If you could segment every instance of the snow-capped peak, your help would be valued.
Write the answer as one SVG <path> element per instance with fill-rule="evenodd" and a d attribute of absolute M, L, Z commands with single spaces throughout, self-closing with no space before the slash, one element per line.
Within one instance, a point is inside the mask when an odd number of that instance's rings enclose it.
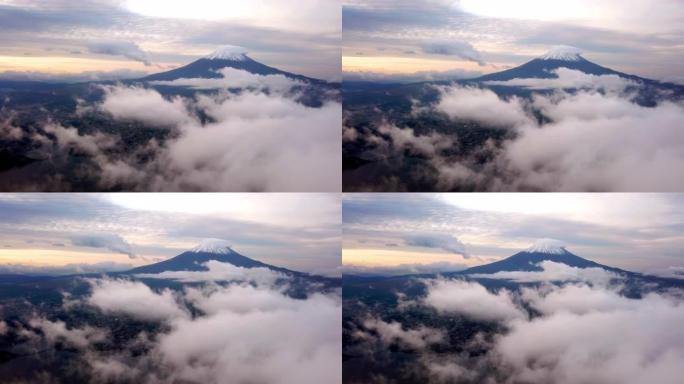
<path fill-rule="evenodd" d="M 221 239 L 208 238 L 201 241 L 200 244 L 190 250 L 190 252 L 201 253 L 199 252 L 206 253 L 225 254 L 229 254 L 233 252 L 230 246 L 229 242 Z"/>
<path fill-rule="evenodd" d="M 578 61 L 582 59 L 581 54 L 582 53 L 580 49 L 575 47 L 562 45 L 558 45 L 553 47 L 545 54 L 539 57 L 540 59 L 545 60 L 551 60 L 574 61 Z"/>
<path fill-rule="evenodd" d="M 565 244 L 558 240 L 546 238 L 538 240 L 530 247 L 525 250 L 525 252 L 532 253 L 562 254 L 566 253 Z"/>
<path fill-rule="evenodd" d="M 239 61 L 243 61 L 247 59 L 247 50 L 243 47 L 227 45 L 220 48 L 208 55 L 203 58 L 213 60 L 222 60 Z"/>

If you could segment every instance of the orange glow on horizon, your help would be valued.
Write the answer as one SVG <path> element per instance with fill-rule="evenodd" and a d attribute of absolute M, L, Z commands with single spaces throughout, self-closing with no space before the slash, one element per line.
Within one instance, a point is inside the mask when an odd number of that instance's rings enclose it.
<path fill-rule="evenodd" d="M 466 61 L 455 61 L 452 59 L 443 59 L 423 58 L 395 57 L 375 56 L 371 57 L 363 56 L 342 56 L 342 63 L 343 71 L 348 72 L 371 72 L 389 74 L 412 74 L 417 72 L 430 71 L 437 71 L 441 72 L 459 69 L 469 71 L 475 71 L 485 73 L 494 72 L 500 69 L 490 65 L 481 66 L 477 63 Z"/>
<path fill-rule="evenodd" d="M 397 266 L 403 264 L 429 264 L 439 262 L 444 262 L 459 263 L 469 265 L 478 265 L 483 262 L 480 260 L 464 259 L 462 256 L 453 254 L 420 251 L 404 250 L 370 249 L 342 249 L 342 264 L 370 267 L 378 267 Z"/>
<path fill-rule="evenodd" d="M 130 61 L 114 60 L 107 60 L 91 58 L 60 57 L 50 56 L 35 57 L 31 56 L 0 56 L 0 72 L 11 71 L 29 71 L 42 72 L 54 74 L 74 74 L 91 71 L 109 71 L 125 69 L 138 71 L 153 72 L 159 68 L 154 67 L 147 67 L 142 63 Z"/>
<path fill-rule="evenodd" d="M 70 249 L 61 250 L 51 249 L 9 249 L 0 249 L 0 264 L 17 264 L 33 266 L 49 266 L 54 267 L 63 266 L 69 264 L 93 264 L 106 261 L 138 265 L 148 264 L 150 262 L 139 259 L 130 259 L 127 255 L 94 251 L 82 251 Z"/>

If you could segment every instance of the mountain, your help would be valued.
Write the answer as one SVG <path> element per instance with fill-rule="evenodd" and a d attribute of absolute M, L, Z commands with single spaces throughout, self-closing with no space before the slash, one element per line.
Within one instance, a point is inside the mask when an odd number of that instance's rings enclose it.
<path fill-rule="evenodd" d="M 554 78 L 558 77 L 551 71 L 561 68 L 566 68 L 580 71 L 587 74 L 598 75 L 616 75 L 624 78 L 641 82 L 649 83 L 655 81 L 637 76 L 627 74 L 610 69 L 599 65 L 585 59 L 577 48 L 566 46 L 556 46 L 545 54 L 517 67 L 503 71 L 489 74 L 470 80 L 479 82 L 492 81 L 505 81 L 520 78 Z"/>
<path fill-rule="evenodd" d="M 625 273 L 630 273 L 619 269 L 606 266 L 578 256 L 568 251 L 560 242 L 550 239 L 541 239 L 529 248 L 521 252 L 515 254 L 505 259 L 488 264 L 469 268 L 465 270 L 457 272 L 457 274 L 491 274 L 504 271 L 542 271 L 542 269 L 538 264 L 543 261 L 550 261 L 578 268 L 600 268 L 614 272 Z"/>
<path fill-rule="evenodd" d="M 148 82 L 153 81 L 170 81 L 182 78 L 220 78 L 223 76 L 217 71 L 228 67 L 246 71 L 253 74 L 266 75 L 283 75 L 289 78 L 303 81 L 309 83 L 325 83 L 325 81 L 287 72 L 265 65 L 250 58 L 244 50 L 231 46 L 225 46 L 208 55 L 182 67 L 168 71 L 147 76 L 136 80 Z"/>
<path fill-rule="evenodd" d="M 231 248 L 225 241 L 217 239 L 205 239 L 197 246 L 170 259 L 160 262 L 135 268 L 130 270 L 118 273 L 116 274 L 156 274 L 167 271 L 205 271 L 209 269 L 203 264 L 211 260 L 231 264 L 238 267 L 249 268 L 267 268 L 276 271 L 293 275 L 305 275 L 304 273 L 293 271 L 283 268 L 274 266 L 249 258 L 238 253 Z"/>

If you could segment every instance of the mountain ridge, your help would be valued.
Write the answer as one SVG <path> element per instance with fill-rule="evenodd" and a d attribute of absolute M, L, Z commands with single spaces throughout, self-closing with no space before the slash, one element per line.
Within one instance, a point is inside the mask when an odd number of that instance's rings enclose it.
<path fill-rule="evenodd" d="M 116 274 L 156 274 L 169 271 L 207 271 L 208 269 L 204 264 L 211 260 L 229 264 L 243 268 L 266 268 L 275 271 L 292 275 L 306 275 L 305 273 L 271 265 L 245 256 L 233 250 L 227 243 L 217 239 L 204 239 L 199 245 L 172 258 L 159 262 L 134 268 L 126 271 L 119 272 Z"/>
<path fill-rule="evenodd" d="M 284 71 L 261 63 L 253 59 L 247 55 L 246 51 L 236 50 L 231 46 L 221 48 L 210 54 L 196 60 L 186 65 L 167 71 L 149 75 L 138 79 L 132 79 L 135 81 L 150 82 L 157 81 L 171 81 L 183 78 L 221 78 L 223 75 L 218 71 L 227 67 L 246 71 L 253 74 L 262 75 L 281 75 L 294 79 L 314 84 L 322 84 L 327 83 L 326 81 Z"/>

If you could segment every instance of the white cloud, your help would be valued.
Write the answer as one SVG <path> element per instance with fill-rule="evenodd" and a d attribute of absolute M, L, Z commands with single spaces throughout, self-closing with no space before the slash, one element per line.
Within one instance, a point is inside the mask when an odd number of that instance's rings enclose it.
<path fill-rule="evenodd" d="M 139 319 L 163 321 L 167 327 L 152 338 L 138 336 L 147 353 L 135 356 L 90 353 L 84 357 L 90 368 L 108 377 L 138 381 L 155 380 L 197 383 L 222 383 L 227 376 L 234 383 L 244 384 L 257 382 L 280 383 L 340 383 L 342 375 L 341 340 L 341 299 L 338 294 L 311 293 L 306 299 L 293 299 L 267 284 L 233 284 L 226 286 L 212 284 L 196 287 L 186 287 L 182 294 L 173 295 L 168 289 L 157 293 L 139 281 L 105 280 L 91 280 L 93 291 L 87 302 L 108 313 L 125 314 Z M 191 315 L 185 305 L 190 305 L 197 310 Z"/>
<path fill-rule="evenodd" d="M 260 284 L 272 285 L 279 279 L 286 278 L 285 274 L 264 267 L 250 268 L 246 268 L 235 266 L 229 263 L 223 263 L 215 260 L 211 260 L 203 264 L 209 269 L 206 271 L 166 271 L 156 274 L 137 274 L 136 277 L 141 278 L 166 279 L 175 280 L 186 283 L 193 282 L 226 281 L 231 281 L 252 282 Z"/>
<path fill-rule="evenodd" d="M 513 322 L 510 332 L 500 337 L 494 349 L 502 363 L 514 368 L 509 377 L 515 381 L 537 381 L 563 383 L 580 382 L 641 383 L 645 382 L 676 383 L 684 372 L 679 363 L 684 356 L 684 332 L 679 325 L 684 319 L 684 305 L 655 294 L 648 295 L 641 299 L 627 299 L 614 293 L 583 287 L 566 287 L 548 294 L 536 306 L 544 311 L 546 315 L 530 321 Z"/>
<path fill-rule="evenodd" d="M 70 238 L 73 245 L 78 246 L 97 248 L 104 248 L 119 253 L 127 255 L 131 258 L 136 258 L 136 255 L 133 253 L 131 245 L 123 238 L 118 234 L 102 232 L 98 233 L 92 232 L 94 233 L 87 233 L 75 235 Z"/>
<path fill-rule="evenodd" d="M 467 252 L 464 244 L 454 236 L 447 233 L 435 232 L 423 232 L 421 233 L 412 233 L 406 236 L 405 242 L 410 246 L 432 248 L 436 248 L 444 250 L 451 253 L 460 255 L 467 259 L 471 256 Z"/>
<path fill-rule="evenodd" d="M 434 132 L 424 135 L 417 135 L 412 128 L 400 128 L 394 125 L 384 124 L 378 128 L 379 132 L 389 136 L 392 144 L 395 151 L 402 151 L 407 150 L 415 154 L 433 157 L 443 150 L 454 146 L 453 140 L 445 135 Z"/>
<path fill-rule="evenodd" d="M 98 280 L 89 280 L 92 288 L 92 293 L 88 298 L 87 302 L 106 313 L 127 315 L 138 319 L 150 321 L 165 321 L 187 317 L 188 313 L 178 303 L 172 291 L 165 289 L 158 293 L 151 289 L 143 283 L 124 280 L 116 280 L 100 279 Z"/>
<path fill-rule="evenodd" d="M 131 86 L 132 87 L 118 86 L 103 86 L 105 93 L 104 99 L 99 108 L 112 115 L 115 119 L 130 120 L 136 120 L 147 124 L 163 126 L 174 126 L 195 121 L 195 118 L 190 115 L 184 99 L 177 97 L 170 99 L 166 99 L 159 93 L 154 90 Z"/>
<path fill-rule="evenodd" d="M 470 277 L 478 278 L 501 279 L 519 282 L 550 282 L 559 281 L 582 282 L 587 282 L 595 284 L 608 285 L 613 279 L 621 279 L 624 277 L 617 273 L 609 271 L 599 267 L 585 268 L 574 267 L 561 263 L 546 260 L 539 263 L 538 266 L 542 268 L 542 271 L 502 271 L 491 274 L 471 274 Z"/>
<path fill-rule="evenodd" d="M 110 135 L 99 132 L 90 135 L 86 134 L 80 134 L 76 128 L 70 127 L 63 127 L 62 125 L 54 123 L 48 123 L 43 128 L 46 133 L 56 136 L 56 145 L 63 150 L 73 149 L 79 152 L 91 155 L 95 155 L 99 153 L 103 150 L 109 149 L 115 146 L 117 142 L 116 138 Z M 35 137 L 39 141 L 46 142 L 47 137 Z"/>
<path fill-rule="evenodd" d="M 118 119 L 135 119 L 151 124 L 175 126 L 179 132 L 178 136 L 167 141 L 163 147 L 149 142 L 147 150 L 153 152 L 154 161 L 144 165 L 132 164 L 132 160 L 101 161 L 102 177 L 108 184 L 135 183 L 134 189 L 156 190 L 287 191 L 339 191 L 341 187 L 341 155 L 340 138 L 341 104 L 332 101 L 319 108 L 310 108 L 281 95 L 246 92 L 240 95 L 221 94 L 213 97 L 201 96 L 192 104 L 217 120 L 203 125 L 190 115 L 185 104 L 188 100 L 175 99 L 171 101 L 166 100 L 156 91 L 137 88 L 111 87 L 102 106 Z"/>
<path fill-rule="evenodd" d="M 522 288 L 517 305 L 509 295 L 492 294 L 479 284 L 456 281 L 427 281 L 428 293 L 423 303 L 450 313 L 462 313 L 481 320 L 499 321 L 506 327 L 498 330 L 491 342 L 483 343 L 476 338 L 471 341 L 479 349 L 486 346 L 487 354 L 468 360 L 460 356 L 440 356 L 429 352 L 420 358 L 420 363 L 435 379 L 447 381 L 460 377 L 489 377 L 492 383 L 505 382 L 496 377 L 507 377 L 505 381 L 524 382 L 574 383 L 581 382 L 630 383 L 656 382 L 675 383 L 684 372 L 679 362 L 684 356 L 684 333 L 679 325 L 684 319 L 684 304 L 677 296 L 651 292 L 639 298 L 629 298 L 620 293 L 620 287 L 592 286 L 581 284 L 545 285 L 535 288 Z M 528 306 L 538 313 L 531 317 L 524 315 L 523 305 Z M 427 300 L 436 288 L 441 295 L 440 301 Z M 503 313 L 495 308 L 504 308 Z"/>
<path fill-rule="evenodd" d="M 105 341 L 108 333 L 103 330 L 89 326 L 85 326 L 82 328 L 71 328 L 67 327 L 66 323 L 62 321 L 56 321 L 54 322 L 44 318 L 34 318 L 29 321 L 29 325 L 34 328 L 39 329 L 42 333 L 46 341 L 52 344 L 59 342 L 65 342 L 72 346 L 82 349 L 89 347 L 92 343 Z"/>
<path fill-rule="evenodd" d="M 682 178 L 671 177 L 684 163 L 684 130 L 680 129 L 684 116 L 684 105 L 676 102 L 662 101 L 654 107 L 644 107 L 634 103 L 633 96 L 614 92 L 582 91 L 571 93 L 560 91 L 550 95 L 535 95 L 531 101 L 526 102 L 514 97 L 505 101 L 489 90 L 454 86 L 441 88 L 441 99 L 432 107 L 456 120 L 471 120 L 484 126 L 510 129 L 513 133 L 499 144 L 489 139 L 469 157 L 456 157 L 441 150 L 443 141 L 422 139 L 419 153 L 429 157 L 428 163 L 436 169 L 436 189 L 447 190 L 475 188 L 479 190 L 610 191 L 676 191 L 682 189 Z M 390 148 L 382 137 L 370 135 L 364 139 L 370 144 L 379 143 L 376 151 L 387 157 Z M 424 137 L 444 136 L 455 142 L 458 138 L 432 132 Z M 546 120 L 540 124 L 532 111 L 544 116 Z M 481 157 L 492 159 L 483 165 Z"/>
<path fill-rule="evenodd" d="M 212 293 L 197 295 L 197 290 L 191 296 L 198 308 L 205 310 L 207 315 L 174 323 L 172 331 L 160 337 L 156 349 L 164 365 L 173 367 L 173 376 L 180 380 L 220 382 L 221 378 L 230 377 L 232 382 L 239 383 L 265 382 L 272 383 L 300 383 L 341 382 L 341 333 L 339 327 L 341 319 L 341 304 L 339 300 L 328 296 L 314 295 L 305 300 L 295 300 L 276 292 L 252 287 L 231 286 L 219 289 Z"/>
<path fill-rule="evenodd" d="M 642 107 L 614 96 L 585 93 L 580 93 L 572 96 L 568 95 L 558 102 L 544 102 L 541 111 L 555 120 L 541 127 L 529 126 L 520 128 L 518 138 L 506 145 L 504 158 L 508 160 L 511 169 L 520 173 L 518 183 L 548 190 L 599 191 L 662 191 L 681 190 L 682 178 L 672 177 L 684 162 L 684 132 L 681 128 L 681 123 L 684 119 L 684 105 L 664 102 L 653 108 Z"/>
<path fill-rule="evenodd" d="M 446 338 L 445 333 L 440 330 L 422 326 L 414 329 L 405 329 L 401 323 L 394 321 L 390 322 L 386 322 L 381 319 L 373 318 L 363 321 L 363 326 L 367 329 L 377 333 L 381 341 L 388 345 L 396 343 L 408 347 L 416 349 L 424 349 L 429 345 L 443 342 Z M 361 332 L 355 336 L 365 338 L 369 337 L 367 333 Z"/>
<path fill-rule="evenodd" d="M 150 84 L 170 86 L 180 86 L 203 90 L 210 89 L 246 88 L 250 89 L 269 90 L 275 92 L 285 92 L 296 86 L 302 86 L 307 84 L 300 80 L 293 79 L 281 74 L 272 74 L 266 75 L 254 74 L 247 71 L 226 67 L 217 71 L 224 77 L 220 78 L 182 78 L 169 81 L 154 81 Z"/>
<path fill-rule="evenodd" d="M 438 87 L 441 96 L 435 107 L 438 111 L 445 113 L 453 120 L 468 120 L 483 123 L 494 127 L 509 128 L 525 124 L 530 124 L 532 121 L 525 111 L 523 101 L 516 97 L 512 97 L 507 100 L 503 100 L 490 90 L 471 87 L 450 86 L 452 87 Z"/>
<path fill-rule="evenodd" d="M 434 308 L 440 312 L 460 314 L 474 319 L 486 321 L 500 321 L 520 318 L 524 318 L 528 315 L 517 307 L 510 292 L 504 289 L 500 290 L 496 293 L 492 293 L 480 284 L 455 279 L 451 280 L 440 279 L 426 281 L 428 292 L 422 302 L 426 305 Z"/>
<path fill-rule="evenodd" d="M 466 60 L 475 62 L 484 67 L 485 62 L 483 61 L 479 51 L 478 51 L 468 42 L 452 39 L 446 40 L 431 40 L 425 41 L 422 45 L 422 49 L 424 53 L 439 55 L 455 56 Z"/>
<path fill-rule="evenodd" d="M 122 56 L 135 61 L 141 62 L 147 66 L 151 65 L 150 61 L 148 60 L 147 55 L 138 45 L 130 41 L 110 40 L 101 40 L 99 41 L 91 41 L 88 45 L 88 49 L 91 53 L 109 55 Z"/>
<path fill-rule="evenodd" d="M 547 89 L 600 89 L 612 92 L 623 92 L 628 87 L 638 86 L 640 84 L 635 81 L 612 74 L 608 75 L 598 75 L 588 74 L 578 70 L 562 67 L 550 72 L 557 76 L 554 78 L 520 78 L 504 81 L 486 81 L 485 84 L 492 85 L 520 87 L 536 90 Z"/>

